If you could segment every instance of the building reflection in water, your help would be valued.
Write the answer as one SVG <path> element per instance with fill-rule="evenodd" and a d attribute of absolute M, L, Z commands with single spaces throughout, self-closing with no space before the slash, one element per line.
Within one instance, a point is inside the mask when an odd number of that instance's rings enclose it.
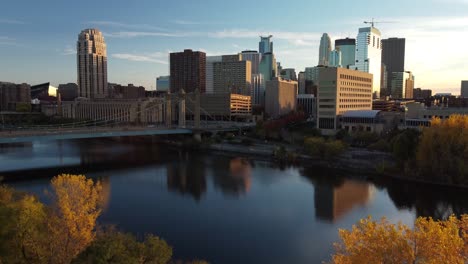
<path fill-rule="evenodd" d="M 251 184 L 251 173 L 252 167 L 248 160 L 241 158 L 234 158 L 228 159 L 224 157 L 217 159 L 215 158 L 213 161 L 213 178 L 215 186 L 221 189 L 223 193 L 233 196 L 238 196 L 246 193 L 250 190 Z"/>
<path fill-rule="evenodd" d="M 340 186 L 336 186 L 324 184 L 315 184 L 315 198 L 314 200 L 315 204 L 316 216 L 318 219 L 334 223 L 343 217 L 353 209 L 358 206 L 363 206 L 367 205 L 371 198 L 371 187 L 369 184 L 365 183 L 350 181 L 344 181 Z"/>
<path fill-rule="evenodd" d="M 109 176 L 105 176 L 98 179 L 100 182 L 102 187 L 101 198 L 101 204 L 102 212 L 106 212 L 109 206 L 111 195 L 111 187 L 110 180 Z"/>

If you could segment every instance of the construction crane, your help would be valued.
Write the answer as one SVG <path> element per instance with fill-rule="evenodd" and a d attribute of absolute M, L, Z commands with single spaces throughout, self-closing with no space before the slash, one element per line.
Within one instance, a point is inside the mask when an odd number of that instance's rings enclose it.
<path fill-rule="evenodd" d="M 375 24 L 388 23 L 394 23 L 396 22 L 384 21 L 374 21 L 374 19 L 373 17 L 371 21 L 364 21 L 365 24 L 371 24 L 371 25 L 373 28 Z"/>

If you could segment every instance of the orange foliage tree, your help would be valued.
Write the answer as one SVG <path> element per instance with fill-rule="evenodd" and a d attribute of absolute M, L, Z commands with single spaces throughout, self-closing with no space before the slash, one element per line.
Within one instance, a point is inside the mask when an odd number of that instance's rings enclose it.
<path fill-rule="evenodd" d="M 335 244 L 336 253 L 332 257 L 332 263 L 339 264 L 378 263 L 429 263 L 433 264 L 454 263 L 458 263 L 462 264 L 468 262 L 468 216 L 464 215 L 459 219 L 453 216 L 444 221 L 435 221 L 430 218 L 425 218 L 421 217 L 416 220 L 412 229 L 407 226 L 400 223 L 395 225 L 389 222 L 384 218 L 379 221 L 373 221 L 371 217 L 362 220 L 350 230 L 339 230 L 341 241 Z"/>

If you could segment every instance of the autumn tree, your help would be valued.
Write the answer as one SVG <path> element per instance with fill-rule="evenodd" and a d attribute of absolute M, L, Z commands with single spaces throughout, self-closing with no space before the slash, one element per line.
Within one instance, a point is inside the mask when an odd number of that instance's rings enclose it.
<path fill-rule="evenodd" d="M 91 244 L 95 237 L 95 232 L 96 220 L 100 214 L 101 191 L 102 189 L 100 182 L 94 183 L 92 179 L 87 179 L 82 175 L 60 175 L 52 179 L 51 183 L 52 189 L 52 194 L 55 202 L 50 211 L 47 223 L 47 227 L 50 239 L 49 248 L 52 263 L 68 263 Z"/>
<path fill-rule="evenodd" d="M 332 263 L 338 264 L 371 263 L 448 263 L 458 263 L 462 264 L 468 261 L 467 246 L 468 241 L 467 232 L 467 222 L 468 216 L 464 215 L 459 219 L 453 216 L 444 221 L 435 221 L 430 218 L 421 218 L 416 219 L 413 230 L 400 223 L 396 225 L 389 222 L 384 218 L 379 221 L 373 221 L 370 217 L 362 220 L 350 230 L 339 230 L 341 241 L 335 244 L 336 253 L 332 257 Z"/>
<path fill-rule="evenodd" d="M 454 184 L 468 184 L 468 115 L 453 115 L 448 119 L 442 120 L 438 118 L 434 118 L 431 123 L 431 127 L 424 128 L 417 151 L 416 158 L 418 167 L 420 171 L 420 175 L 426 179 L 432 181 Z"/>

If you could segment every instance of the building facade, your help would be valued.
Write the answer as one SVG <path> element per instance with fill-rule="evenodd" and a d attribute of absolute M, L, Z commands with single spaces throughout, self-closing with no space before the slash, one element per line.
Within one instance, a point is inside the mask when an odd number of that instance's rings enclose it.
<path fill-rule="evenodd" d="M 342 67 L 342 54 L 340 50 L 335 50 L 337 49 L 330 51 L 329 60 L 329 66 L 332 67 Z"/>
<path fill-rule="evenodd" d="M 251 63 L 252 76 L 254 74 L 259 74 L 260 57 L 260 53 L 256 51 L 246 50 L 241 52 L 241 59 L 244 61 L 250 61 Z"/>
<path fill-rule="evenodd" d="M 413 91 L 413 95 L 414 99 L 430 99 L 432 96 L 432 90 L 428 89 L 415 88 Z"/>
<path fill-rule="evenodd" d="M 79 34 L 77 44 L 77 62 L 78 76 L 77 80 L 78 88 L 78 96 L 91 99 L 99 99 L 106 98 L 108 94 L 107 65 L 107 55 L 106 46 L 102 32 L 97 29 L 85 29 Z"/>
<path fill-rule="evenodd" d="M 298 94 L 297 97 L 297 105 L 298 109 L 302 109 L 306 114 L 308 118 L 315 120 L 317 115 L 317 98 L 312 94 Z"/>
<path fill-rule="evenodd" d="M 461 98 L 468 98 L 468 80 L 466 81 L 461 81 L 461 94 L 460 92 Z"/>
<path fill-rule="evenodd" d="M 252 116 L 252 104 L 250 96 L 230 93 L 214 93 L 210 94 L 200 94 L 200 108 L 204 110 L 200 111 L 201 120 L 249 120 Z M 186 94 L 188 100 L 186 100 L 187 113 L 189 117 L 193 114 L 195 106 L 195 94 Z"/>
<path fill-rule="evenodd" d="M 372 92 L 373 78 L 372 74 L 359 71 L 351 70 L 344 68 L 320 68 L 317 101 L 318 106 L 317 115 L 317 128 L 321 130 L 323 134 L 334 134 L 339 127 L 338 121 L 338 117 L 347 111 L 352 110 L 372 110 Z"/>
<path fill-rule="evenodd" d="M 373 27 L 368 27 L 364 28 L 360 28 L 359 33 L 357 38 L 356 53 L 355 65 L 350 68 L 360 70 L 358 71 L 369 73 L 373 75 L 373 93 L 374 98 L 380 98 L 381 70 L 381 59 L 382 55 L 381 34 L 377 28 Z"/>
<path fill-rule="evenodd" d="M 247 60 L 248 61 L 241 61 L 241 55 L 237 54 L 235 55 L 226 55 L 222 56 L 222 62 L 213 62 L 213 93 L 234 93 L 238 94 L 251 95 L 251 83 L 252 79 L 251 72 L 251 62 Z"/>
<path fill-rule="evenodd" d="M 170 76 L 158 76 L 156 80 L 156 91 L 161 92 L 168 92 L 170 89 Z"/>
<path fill-rule="evenodd" d="M 281 78 L 294 81 L 297 81 L 297 77 L 296 72 L 294 68 L 284 68 L 286 69 L 282 69 L 280 75 Z"/>
<path fill-rule="evenodd" d="M 252 77 L 252 87 L 251 91 L 252 91 L 251 97 L 252 105 L 260 106 L 264 106 L 265 104 L 265 86 L 266 84 L 262 74 L 254 74 Z"/>
<path fill-rule="evenodd" d="M 320 41 L 319 52 L 319 58 L 318 65 L 327 66 L 329 66 L 329 58 L 331 50 L 332 50 L 331 45 L 331 41 L 330 37 L 327 33 L 323 33 L 323 34 Z"/>
<path fill-rule="evenodd" d="M 388 39 L 382 39 L 382 64 L 384 64 L 387 77 L 386 87 L 390 88 L 392 84 L 392 72 L 405 72 L 405 42 L 406 42 L 405 38 L 390 38 Z M 389 95 L 393 92 L 389 91 L 387 95 Z"/>
<path fill-rule="evenodd" d="M 265 113 L 274 118 L 287 114 L 296 109 L 297 102 L 298 84 L 296 81 L 284 80 L 280 77 L 276 77 L 275 79 L 266 82 L 265 103 Z"/>
<path fill-rule="evenodd" d="M 260 36 L 259 49 L 259 53 L 262 55 L 266 53 L 273 53 L 273 42 L 271 41 L 272 35 L 271 35 L 264 37 L 265 36 Z"/>
<path fill-rule="evenodd" d="M 75 100 L 78 96 L 78 85 L 74 83 L 69 83 L 65 84 L 59 84 L 58 89 L 58 93 L 60 94 L 62 102 L 63 101 L 71 101 Z"/>
<path fill-rule="evenodd" d="M 206 53 L 199 51 L 194 51 L 187 49 L 182 52 L 170 53 L 170 93 L 177 93 L 182 90 L 189 93 L 198 90 L 202 93 L 206 93 Z"/>
<path fill-rule="evenodd" d="M 353 65 L 355 65 L 355 61 L 356 55 L 355 56 L 356 48 L 356 39 L 347 38 L 345 39 L 339 39 L 335 40 L 335 49 L 341 51 L 341 63 L 343 67 L 348 68 Z"/>
<path fill-rule="evenodd" d="M 391 94 L 393 99 L 412 99 L 413 97 L 414 83 L 414 78 L 411 72 L 393 72 L 392 75 L 391 90 Z"/>
<path fill-rule="evenodd" d="M 31 104 L 30 85 L 24 83 L 22 84 L 17 84 L 5 82 L 0 82 L 0 111 L 16 111 L 18 106 L 22 104 L 26 104 L 30 106 Z"/>
<path fill-rule="evenodd" d="M 119 99 L 134 99 L 145 98 L 146 96 L 145 88 L 141 86 L 135 86 L 132 84 L 128 84 L 127 86 L 121 85 L 117 85 L 113 86 L 113 94 L 114 98 Z"/>

